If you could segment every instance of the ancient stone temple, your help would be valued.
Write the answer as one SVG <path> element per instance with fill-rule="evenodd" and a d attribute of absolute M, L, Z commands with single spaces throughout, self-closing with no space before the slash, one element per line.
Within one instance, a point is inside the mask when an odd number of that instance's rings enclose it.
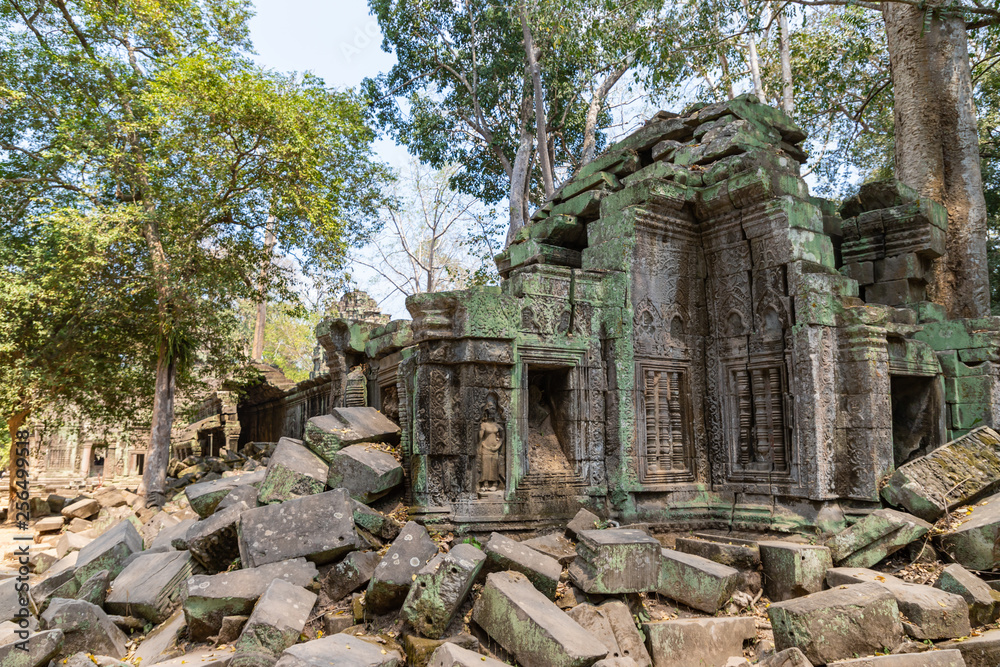
<path fill-rule="evenodd" d="M 753 528 L 837 527 L 848 515 L 878 506 L 879 481 L 894 468 L 980 426 L 1000 423 L 1000 318 L 956 320 L 926 297 L 924 276 L 944 250 L 948 216 L 942 206 L 892 182 L 871 183 L 839 208 L 810 194 L 800 175 L 805 135 L 782 113 L 746 95 L 725 103 L 696 107 L 680 116 L 662 112 L 578 172 L 532 219 L 498 260 L 501 286 L 416 295 L 406 302 L 414 321 L 379 324 L 337 319 L 326 320 L 319 332 L 331 373 L 331 407 L 358 404 L 347 378 L 364 376 L 363 400 L 400 423 L 409 501 L 418 519 L 452 526 L 515 527 L 573 515 L 582 505 L 622 521 Z"/>

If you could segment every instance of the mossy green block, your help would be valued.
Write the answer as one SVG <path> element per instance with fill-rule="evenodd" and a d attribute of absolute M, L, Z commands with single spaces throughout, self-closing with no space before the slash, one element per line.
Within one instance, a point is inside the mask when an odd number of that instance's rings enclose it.
<path fill-rule="evenodd" d="M 650 203 L 674 205 L 679 208 L 689 201 L 694 192 L 683 186 L 673 182 L 653 179 L 638 182 L 626 187 L 619 191 L 604 198 L 600 209 L 602 217 L 610 215 L 617 211 L 633 206 Z"/>
<path fill-rule="evenodd" d="M 590 190 L 608 190 L 612 191 L 620 188 L 621 184 L 618 178 L 613 173 L 605 172 L 598 172 L 582 177 L 575 177 L 569 181 L 567 185 L 563 187 L 559 194 L 564 200 L 568 199 L 582 192 Z"/>
<path fill-rule="evenodd" d="M 602 190 L 591 190 L 579 194 L 553 207 L 550 216 L 561 215 L 578 216 L 594 216 L 598 213 L 602 201 L 608 193 Z"/>
<path fill-rule="evenodd" d="M 822 211 L 813 204 L 791 196 L 783 195 L 765 205 L 765 211 L 770 214 L 776 214 L 782 217 L 790 228 L 803 229 L 820 234 L 824 232 Z"/>
<path fill-rule="evenodd" d="M 949 405 L 949 411 L 951 419 L 950 426 L 956 429 L 971 429 L 992 423 L 992 405 L 989 403 L 960 403 Z"/>
<path fill-rule="evenodd" d="M 792 261 L 803 260 L 831 268 L 835 267 L 834 251 L 831 239 L 826 235 L 802 229 L 789 229 L 788 236 L 792 249 Z"/>
<path fill-rule="evenodd" d="M 945 394 L 947 403 L 977 403 L 986 404 L 991 402 L 994 379 L 991 375 L 980 375 L 976 376 L 956 377 L 945 377 Z"/>
<path fill-rule="evenodd" d="M 620 150 L 610 150 L 581 168 L 573 177 L 574 180 L 586 178 L 600 171 L 605 171 L 620 177 L 632 173 L 640 167 L 640 161 L 637 152 L 628 148 Z"/>

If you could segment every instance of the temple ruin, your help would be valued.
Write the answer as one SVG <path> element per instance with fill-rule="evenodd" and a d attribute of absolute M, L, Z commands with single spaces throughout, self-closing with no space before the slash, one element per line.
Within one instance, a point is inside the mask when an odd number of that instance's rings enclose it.
<path fill-rule="evenodd" d="M 573 516 L 581 506 L 624 522 L 752 529 L 831 529 L 878 506 L 879 481 L 895 468 L 975 428 L 1000 423 L 1000 318 L 953 319 L 927 296 L 925 276 L 945 250 L 947 211 L 894 181 L 870 183 L 839 207 L 811 195 L 800 174 L 805 136 L 784 114 L 746 95 L 724 103 L 697 106 L 680 115 L 662 112 L 580 170 L 538 212 L 497 260 L 501 286 L 417 295 L 406 300 L 413 322 L 347 314 L 326 319 L 317 330 L 326 372 L 290 390 L 264 383 L 239 406 L 240 443 L 301 436 L 306 420 L 340 406 L 371 405 L 402 425 L 401 448 L 411 514 L 424 523 L 481 530 L 528 527 Z"/>

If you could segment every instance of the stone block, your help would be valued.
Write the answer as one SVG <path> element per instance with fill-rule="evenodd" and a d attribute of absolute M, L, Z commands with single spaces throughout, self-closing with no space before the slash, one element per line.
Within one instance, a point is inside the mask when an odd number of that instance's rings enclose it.
<path fill-rule="evenodd" d="M 658 593 L 693 608 L 712 614 L 722 608 L 736 589 L 741 578 L 738 570 L 695 555 L 668 549 L 660 549 L 661 556 L 657 588 Z"/>
<path fill-rule="evenodd" d="M 367 585 L 381 559 L 378 551 L 354 551 L 349 553 L 338 563 L 332 567 L 322 579 L 321 586 L 331 601 L 339 601 L 360 588 Z"/>
<path fill-rule="evenodd" d="M 276 667 L 396 667 L 405 664 L 400 652 L 348 634 L 336 634 L 293 646 L 285 650 L 276 664 Z"/>
<path fill-rule="evenodd" d="M 1000 493 L 989 497 L 980 503 L 972 507 L 972 512 L 964 517 L 963 523 L 947 532 L 939 538 L 940 548 L 956 562 L 972 570 L 982 571 L 996 569 L 1000 564 Z"/>
<path fill-rule="evenodd" d="M 159 662 L 165 657 L 170 655 L 172 651 L 177 651 L 177 643 L 185 628 L 184 617 L 182 611 L 178 609 L 164 622 L 151 631 L 141 642 L 131 657 L 133 665 L 143 664 L 150 665 Z"/>
<path fill-rule="evenodd" d="M 615 635 L 607 616 L 596 607 L 588 603 L 584 603 L 567 610 L 565 614 L 577 623 L 595 639 L 608 650 L 607 658 L 617 658 L 621 656 Z"/>
<path fill-rule="evenodd" d="M 41 627 L 46 630 L 61 630 L 64 636 L 63 645 L 60 654 L 69 655 L 81 651 L 98 654 L 120 659 L 125 657 L 127 637 L 111 620 L 101 608 L 85 601 L 56 598 L 52 600 L 40 619 Z"/>
<path fill-rule="evenodd" d="M 187 594 L 183 603 L 183 609 L 190 636 L 196 641 L 204 641 L 219 632 L 223 618 L 227 616 L 250 615 L 257 601 L 273 581 L 280 579 L 295 586 L 307 587 L 317 575 L 316 565 L 301 558 L 266 564 L 256 568 L 239 570 L 212 575 L 194 575 L 187 580 Z"/>
<path fill-rule="evenodd" d="M 722 666 L 732 656 L 742 657 L 744 642 L 756 637 L 756 629 L 753 619 L 748 617 L 695 618 L 642 623 L 643 630 L 648 639 L 648 645 L 653 667 L 703 667 L 707 665 Z"/>
<path fill-rule="evenodd" d="M 446 642 L 434 651 L 427 667 L 504 667 L 505 663 L 451 643 Z"/>
<path fill-rule="evenodd" d="M 489 574 L 483 590 L 473 609 L 472 619 L 494 640 L 515 657 L 523 667 L 588 667 L 607 655 L 608 649 L 534 587 L 527 577 L 520 573 L 509 571 Z"/>
<path fill-rule="evenodd" d="M 652 663 L 651 658 L 646 648 L 643 637 L 638 630 L 631 611 L 625 603 L 618 600 L 611 600 L 601 603 L 598 608 L 610 624 L 617 644 L 620 657 L 631 659 L 640 667 L 650 667 Z"/>
<path fill-rule="evenodd" d="M 176 657 L 171 658 L 155 663 L 159 667 L 228 667 L 233 657 L 232 648 L 203 649 L 193 650 Z"/>
<path fill-rule="evenodd" d="M 438 552 L 437 546 L 431 539 L 425 528 L 414 522 L 408 522 L 386 552 L 373 573 L 369 582 L 366 595 L 366 605 L 376 614 L 385 613 L 400 606 L 404 601 L 417 574 Z"/>
<path fill-rule="evenodd" d="M 155 513 L 149 518 L 139 527 L 138 531 L 143 540 L 144 548 L 149 549 L 155 539 L 161 531 L 168 527 L 178 525 L 181 521 L 181 519 L 165 511 L 160 511 Z"/>
<path fill-rule="evenodd" d="M 241 519 L 239 548 L 242 561 L 246 567 L 257 567 L 264 564 L 302 556 L 318 564 L 324 564 L 361 547 L 363 543 L 355 531 L 351 501 L 345 489 L 334 490 L 291 500 L 283 503 L 255 508 L 244 512 Z M 287 539 L 294 534 L 295 539 Z"/>
<path fill-rule="evenodd" d="M 535 587 L 550 599 L 554 599 L 562 568 L 556 560 L 506 536 L 494 532 L 483 548 L 489 560 L 489 570 L 511 570 L 525 575 Z"/>
<path fill-rule="evenodd" d="M 763 571 L 763 586 L 765 594 L 771 601 L 783 601 L 822 590 L 826 572 L 832 565 L 830 550 L 826 547 L 779 541 L 764 541 L 758 543 Z"/>
<path fill-rule="evenodd" d="M 813 667 L 801 650 L 796 647 L 793 647 L 762 658 L 757 663 L 758 667 Z"/>
<path fill-rule="evenodd" d="M 583 508 L 581 508 L 567 526 L 568 531 L 572 534 L 575 535 L 584 530 L 593 530 L 598 529 L 601 519 L 595 514 Z"/>
<path fill-rule="evenodd" d="M 657 589 L 661 566 L 659 541 L 642 531 L 633 529 L 607 529 L 603 530 L 582 530 L 577 535 L 577 557 L 569 569 L 570 577 L 578 587 L 588 593 L 611 594 L 646 592 Z"/>
<path fill-rule="evenodd" d="M 233 488 L 219 503 L 217 507 L 217 511 L 242 502 L 252 509 L 260 505 L 258 500 L 259 490 L 256 486 L 250 485 L 240 485 Z M 262 468 L 260 472 L 266 472 L 266 468 Z"/>
<path fill-rule="evenodd" d="M 63 508 L 61 512 L 62 516 L 68 519 L 78 518 L 83 519 L 90 519 L 95 516 L 100 512 L 101 506 L 99 502 L 93 499 L 82 499 Z"/>
<path fill-rule="evenodd" d="M 398 536 L 403 524 L 392 517 L 377 511 L 354 499 L 353 504 L 353 515 L 356 527 L 364 530 L 380 540 L 389 541 L 393 540 Z"/>
<path fill-rule="evenodd" d="M 374 408 L 366 407 L 332 408 L 331 414 L 314 417 L 308 420 L 304 430 L 304 442 L 309 448 L 328 462 L 332 462 L 334 453 L 349 445 L 365 442 L 379 442 L 399 437 L 400 427 Z"/>
<path fill-rule="evenodd" d="M 84 582 L 81 585 L 78 592 L 73 596 L 78 600 L 82 600 L 103 608 L 104 604 L 106 600 L 111 581 L 110 574 L 107 570 L 102 570 L 95 573 Z"/>
<path fill-rule="evenodd" d="M 229 616 L 223 617 L 221 626 L 216 641 L 216 645 L 225 645 L 234 643 L 239 637 L 250 616 L 241 616 Z"/>
<path fill-rule="evenodd" d="M 235 488 L 242 485 L 258 485 L 264 480 L 265 470 L 229 477 L 225 477 L 211 481 L 194 484 L 185 487 L 185 494 L 193 510 L 202 518 L 206 518 L 214 512 L 222 500 Z"/>
<path fill-rule="evenodd" d="M 126 559 L 133 554 L 142 551 L 142 540 L 135 526 L 129 520 L 123 520 L 79 550 L 73 575 L 75 581 L 80 585 L 94 573 L 103 570 L 107 570 L 112 580 L 123 570 Z"/>
<path fill-rule="evenodd" d="M 868 582 L 872 582 L 883 587 L 893 595 L 900 611 L 905 616 L 904 627 L 908 635 L 921 640 L 946 639 L 968 635 L 971 630 L 967 605 L 961 596 L 928 586 L 905 582 L 893 576 L 862 568 L 831 568 L 827 573 L 827 582 L 831 587 Z"/>
<path fill-rule="evenodd" d="M 885 655 L 851 659 L 842 661 L 836 663 L 837 667 L 966 667 L 961 652 L 956 649 L 937 651 L 929 651 L 917 654 Z"/>
<path fill-rule="evenodd" d="M 881 492 L 887 503 L 904 508 L 913 514 L 929 522 L 935 521 L 945 513 L 997 489 L 1000 485 L 1000 435 L 984 425 L 926 455 L 897 468 Z"/>
<path fill-rule="evenodd" d="M 62 653 L 64 641 L 64 633 L 60 630 L 51 630 L 33 633 L 27 638 L 27 652 L 19 646 L 20 638 L 0 646 L 0 664 L 4 667 L 45 667 L 52 660 Z"/>
<path fill-rule="evenodd" d="M 929 523 L 917 517 L 891 509 L 881 509 L 873 512 L 827 541 L 826 545 L 830 550 L 833 561 L 840 566 L 867 568 L 873 565 L 917 539 L 925 535 L 933 527 Z"/>
<path fill-rule="evenodd" d="M 899 611 L 895 598 L 887 589 L 874 583 L 861 583 L 813 593 L 802 597 L 772 604 L 767 611 L 772 625 L 776 649 L 780 651 L 793 647 L 798 647 L 812 664 L 824 664 L 862 654 L 871 654 L 899 644 L 903 638 L 903 629 L 899 619 Z"/>
<path fill-rule="evenodd" d="M 246 504 L 238 504 L 216 512 L 207 518 L 196 522 L 188 529 L 184 539 L 193 557 L 210 572 L 226 571 L 241 555 L 238 537 L 238 530 L 242 514 L 248 510 Z"/>
<path fill-rule="evenodd" d="M 76 565 L 79 555 L 79 551 L 73 551 L 59 561 L 48 570 L 39 581 L 35 582 L 31 589 L 31 595 L 36 604 L 41 605 L 58 590 L 65 585 L 75 585 L 72 592 L 63 597 L 73 597 L 79 589 L 80 583 L 74 577 Z M 11 608 L 3 604 L 4 592 L 9 585 L 12 591 L 16 580 L 10 579 L 0 584 L 0 609 Z"/>
<path fill-rule="evenodd" d="M 412 667 L 426 667 L 435 651 L 444 644 L 450 643 L 477 653 L 480 648 L 480 641 L 472 635 L 464 633 L 441 639 L 430 639 L 414 634 L 405 634 L 402 639 L 402 646 L 408 664 Z"/>
<path fill-rule="evenodd" d="M 192 574 L 193 562 L 190 552 L 172 551 L 136 556 L 114 581 L 112 589 L 105 602 L 105 609 L 110 613 L 125 616 L 137 616 L 156 624 L 165 620 L 180 601 L 187 580 Z"/>
<path fill-rule="evenodd" d="M 569 565 L 575 558 L 577 554 L 574 544 L 565 536 L 563 532 L 555 532 L 533 538 L 524 541 L 523 544 L 555 559 L 563 566 Z"/>
<path fill-rule="evenodd" d="M 954 563 L 944 568 L 933 586 L 949 593 L 960 595 L 968 605 L 970 622 L 973 627 L 986 625 L 994 622 L 1000 614 L 1000 593 L 994 590 L 984 581 L 958 564 Z"/>
<path fill-rule="evenodd" d="M 93 526 L 93 522 L 83 519 L 73 518 L 66 527 L 67 532 L 78 533 L 90 530 Z"/>
<path fill-rule="evenodd" d="M 458 544 L 448 552 L 436 555 L 417 574 L 402 607 L 402 614 L 418 632 L 426 637 L 436 639 L 443 636 L 468 594 L 486 559 L 486 555 L 479 549 L 469 544 Z"/>
<path fill-rule="evenodd" d="M 944 650 L 956 649 L 960 651 L 966 667 L 995 667 L 1000 664 L 1000 630 L 989 630 L 976 637 L 971 637 L 960 640 L 953 640 L 937 644 L 937 648 Z"/>
<path fill-rule="evenodd" d="M 262 504 L 278 503 L 301 497 L 320 493 L 325 490 L 328 471 L 328 465 L 323 459 L 304 446 L 300 441 L 290 438 L 281 438 L 271 456 L 265 471 L 265 476 L 259 487 L 258 502 Z"/>
<path fill-rule="evenodd" d="M 740 570 L 758 570 L 761 566 L 760 550 L 756 542 L 706 534 L 689 537 L 678 537 L 675 542 L 675 551 L 696 555 Z"/>
<path fill-rule="evenodd" d="M 58 561 L 59 557 L 55 548 L 43 551 L 37 551 L 29 556 L 29 566 L 35 574 L 43 574 L 50 567 Z"/>
<path fill-rule="evenodd" d="M 166 551 L 174 549 L 173 542 L 178 539 L 186 549 L 186 538 L 188 533 L 198 520 L 191 518 L 183 520 L 176 524 L 170 525 L 163 527 L 152 541 L 147 549 L 150 551 Z M 217 508 L 217 512 L 220 512 L 222 508 Z"/>
<path fill-rule="evenodd" d="M 403 482 L 403 470 L 398 461 L 390 454 L 371 445 L 359 444 L 343 448 L 333 454 L 329 469 L 328 484 L 334 488 L 346 488 L 352 497 L 361 502 L 368 503 L 384 495 Z"/>
<path fill-rule="evenodd" d="M 60 531 L 64 525 L 64 518 L 57 516 L 40 518 L 33 526 L 36 534 L 52 533 L 53 532 Z"/>
<path fill-rule="evenodd" d="M 256 604 L 238 639 L 233 646 L 235 651 L 230 667 L 269 667 L 277 662 L 279 656 L 298 641 L 300 634 L 304 628 L 317 597 L 314 593 L 281 579 L 275 579 L 267 588 Z"/>

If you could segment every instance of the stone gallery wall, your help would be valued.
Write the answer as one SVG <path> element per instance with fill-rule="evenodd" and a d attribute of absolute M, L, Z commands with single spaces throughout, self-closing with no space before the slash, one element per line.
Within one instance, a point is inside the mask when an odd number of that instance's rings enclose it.
<path fill-rule="evenodd" d="M 583 504 L 618 520 L 712 526 L 835 528 L 849 513 L 876 506 L 880 481 L 896 467 L 978 427 L 1000 422 L 998 366 L 1000 319 L 952 320 L 926 296 L 924 277 L 942 252 L 948 216 L 942 207 L 893 182 L 868 184 L 840 208 L 812 196 L 800 175 L 805 135 L 781 112 L 745 95 L 725 103 L 692 107 L 681 116 L 662 112 L 579 171 L 534 216 L 498 260 L 502 286 L 416 295 L 406 302 L 414 321 L 379 324 L 330 319 L 318 330 L 331 376 L 330 407 L 366 402 L 400 422 L 409 500 L 420 519 L 455 526 L 512 527 L 569 517 Z"/>

